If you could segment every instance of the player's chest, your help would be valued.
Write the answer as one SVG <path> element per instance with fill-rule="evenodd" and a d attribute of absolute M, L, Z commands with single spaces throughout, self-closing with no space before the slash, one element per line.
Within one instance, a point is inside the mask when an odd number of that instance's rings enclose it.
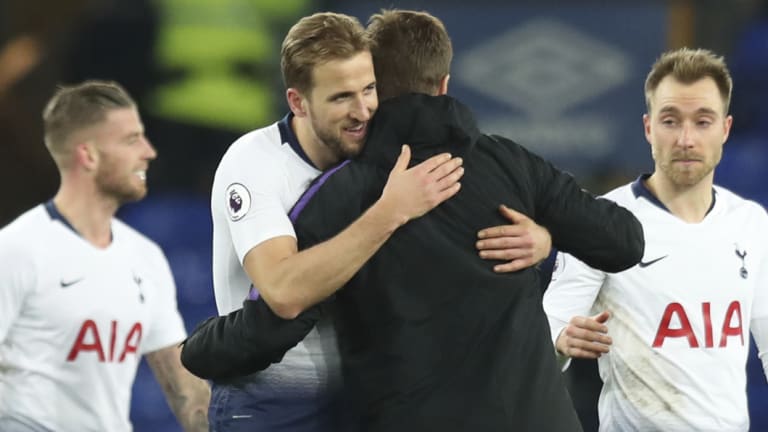
<path fill-rule="evenodd" d="M 716 302 L 751 301 L 761 269 L 756 266 L 762 258 L 763 248 L 742 229 L 707 230 L 702 227 L 645 226 L 646 247 L 642 261 L 626 272 L 609 276 L 609 281 L 615 289 L 636 291 L 642 293 L 646 301 L 657 301 L 665 304 L 670 301 Z"/>
<path fill-rule="evenodd" d="M 627 271 L 607 276 L 605 290 L 598 299 L 602 307 L 618 310 L 630 334 L 641 335 L 643 347 L 647 344 L 655 348 L 706 349 L 734 347 L 739 354 L 749 339 L 745 337 L 754 295 L 761 270 L 757 266 L 764 252 L 761 245 L 752 240 L 745 229 L 730 229 L 714 230 L 699 226 L 656 226 L 644 223 L 646 247 L 642 261 Z"/>
<path fill-rule="evenodd" d="M 157 291 L 156 281 L 141 261 L 131 257 L 119 257 L 103 254 L 82 256 L 74 255 L 51 257 L 40 264 L 47 267 L 44 272 L 39 271 L 35 293 L 27 299 L 26 312 L 31 315 L 45 316 L 49 324 L 65 326 L 72 323 L 91 321 L 99 325 L 118 325 L 129 326 L 145 320 L 149 315 L 150 306 Z"/>

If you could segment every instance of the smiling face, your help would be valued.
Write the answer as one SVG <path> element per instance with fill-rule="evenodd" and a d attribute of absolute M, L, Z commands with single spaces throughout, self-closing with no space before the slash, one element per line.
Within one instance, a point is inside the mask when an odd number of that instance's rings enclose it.
<path fill-rule="evenodd" d="M 724 101 L 713 79 L 706 77 L 689 84 L 683 84 L 669 75 L 661 80 L 658 86 L 649 97 L 650 106 L 649 113 L 643 116 L 646 140 L 650 143 L 655 164 L 655 176 L 660 175 L 665 183 L 677 188 L 691 188 L 705 181 L 711 187 L 715 167 L 721 159 L 724 144 L 728 136 L 733 117 L 725 115 Z"/>
<path fill-rule="evenodd" d="M 132 108 L 113 109 L 108 112 L 105 120 L 93 127 L 92 138 L 98 159 L 98 163 L 95 169 L 94 180 L 97 188 L 104 196 L 115 199 L 119 204 L 139 200 L 147 194 L 146 179 L 147 170 L 150 161 L 156 158 L 157 154 L 155 150 L 144 135 L 144 128 L 136 109 Z"/>
<path fill-rule="evenodd" d="M 297 115 L 306 116 L 311 126 L 310 134 L 312 134 L 309 154 L 318 154 L 322 164 L 331 164 L 360 154 L 365 141 L 371 119 L 378 106 L 375 76 L 370 52 L 363 51 L 347 59 L 331 60 L 316 66 L 312 72 L 312 86 L 306 95 L 292 89 L 300 107 Z"/>

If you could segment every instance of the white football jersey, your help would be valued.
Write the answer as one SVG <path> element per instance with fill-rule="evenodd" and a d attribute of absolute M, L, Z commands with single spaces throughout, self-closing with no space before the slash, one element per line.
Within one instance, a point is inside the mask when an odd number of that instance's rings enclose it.
<path fill-rule="evenodd" d="M 242 265 L 245 255 L 254 247 L 266 240 L 281 236 L 296 236 L 288 213 L 310 184 L 322 172 L 313 165 L 300 146 L 290 126 L 292 113 L 283 119 L 267 127 L 250 132 L 233 143 L 223 157 L 216 171 L 211 196 L 213 227 L 213 272 L 215 296 L 219 314 L 223 315 L 240 308 L 250 292 L 251 282 Z M 337 385 L 340 375 L 339 356 L 334 332 L 329 322 L 321 321 L 298 345 L 287 352 L 282 361 L 251 377 L 252 380 L 264 382 L 264 389 L 286 395 L 286 400 L 319 393 L 329 384 Z"/>
<path fill-rule="evenodd" d="M 112 244 L 104 249 L 96 248 L 76 233 L 50 202 L 31 209 L 0 231 L 0 389 L 0 424 L 25 425 L 29 430 L 74 431 L 130 431 L 129 411 L 132 386 L 141 355 L 179 343 L 187 336 L 177 308 L 175 285 L 166 258 L 156 244 L 118 220 L 112 222 Z"/>
<path fill-rule="evenodd" d="M 559 254 L 551 283 L 544 297 L 544 308 L 549 318 L 554 341 L 573 315 L 589 316 L 608 309 L 612 315 L 607 324 L 613 343 L 609 352 L 597 360 L 604 385 L 598 403 L 600 431 L 747 431 L 749 427 L 745 369 L 749 348 L 749 324 L 768 318 L 768 218 L 763 208 L 715 185 L 713 206 L 701 223 L 686 223 L 669 212 L 639 180 L 608 193 L 606 197 L 631 210 L 643 225 L 646 245 L 643 261 L 628 270 L 613 274 L 594 270 L 569 254 Z M 768 349 L 768 341 L 757 340 L 762 350 Z"/>
<path fill-rule="evenodd" d="M 309 185 L 321 173 L 312 164 L 297 142 L 286 118 L 267 127 L 250 132 L 233 143 L 223 157 L 216 171 L 211 196 L 213 227 L 213 274 L 216 303 L 220 316 L 242 307 L 252 284 L 242 267 L 242 262 L 248 251 L 263 241 L 282 236 L 296 236 L 288 214 L 290 210 Z"/>

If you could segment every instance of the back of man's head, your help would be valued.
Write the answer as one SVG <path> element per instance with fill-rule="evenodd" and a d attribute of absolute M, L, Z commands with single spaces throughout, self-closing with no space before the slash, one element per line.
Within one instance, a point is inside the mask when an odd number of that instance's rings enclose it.
<path fill-rule="evenodd" d="M 348 59 L 361 52 L 366 52 L 370 50 L 370 40 L 367 33 L 360 23 L 356 18 L 343 14 L 328 12 L 322 12 L 305 17 L 300 20 L 290 29 L 283 42 L 281 53 L 281 66 L 284 83 L 287 88 L 294 88 L 303 93 L 308 93 L 312 88 L 312 73 L 314 68 L 329 61 Z"/>
<path fill-rule="evenodd" d="M 444 25 L 439 19 L 425 12 L 392 9 L 384 10 L 371 16 L 369 20 L 367 30 L 373 42 L 372 51 L 379 98 L 383 100 L 407 93 L 414 92 L 435 95 L 439 93 L 444 80 L 449 74 L 452 57 L 452 45 Z"/>

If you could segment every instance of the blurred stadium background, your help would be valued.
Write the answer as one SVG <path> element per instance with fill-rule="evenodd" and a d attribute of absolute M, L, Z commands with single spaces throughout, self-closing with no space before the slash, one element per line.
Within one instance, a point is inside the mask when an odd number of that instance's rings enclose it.
<path fill-rule="evenodd" d="M 211 227 L 208 203 L 213 171 L 223 151 L 239 134 L 279 119 L 286 110 L 279 72 L 279 45 L 287 29 L 301 16 L 320 10 L 347 12 L 364 20 L 382 7 L 426 10 L 443 19 L 452 37 L 455 52 L 450 92 L 473 107 L 485 131 L 504 134 L 545 156 L 574 175 L 591 191 L 599 194 L 653 169 L 642 131 L 643 82 L 650 65 L 662 50 L 683 46 L 705 47 L 725 55 L 736 81 L 731 109 L 736 121 L 715 181 L 767 206 L 768 126 L 768 8 L 766 0 L 631 0 L 601 1 L 425 0 L 421 1 L 203 0 L 0 0 L 0 225 L 5 225 L 22 211 L 53 196 L 59 178 L 42 142 L 41 109 L 57 84 L 92 78 L 113 79 L 122 83 L 138 99 L 149 137 L 160 153 L 150 172 L 150 196 L 142 202 L 125 207 L 119 216 L 155 240 L 166 250 L 177 281 L 179 304 L 188 329 L 215 312 L 211 282 Z M 146 365 L 142 363 L 136 381 L 131 415 L 137 431 L 180 431 Z M 596 430 L 595 398 L 600 385 L 593 362 L 577 362 L 569 373 L 571 391 L 587 432 Z M 757 409 L 768 401 L 768 386 L 753 348 L 748 367 L 752 431 L 768 431 L 768 412 Z"/>

